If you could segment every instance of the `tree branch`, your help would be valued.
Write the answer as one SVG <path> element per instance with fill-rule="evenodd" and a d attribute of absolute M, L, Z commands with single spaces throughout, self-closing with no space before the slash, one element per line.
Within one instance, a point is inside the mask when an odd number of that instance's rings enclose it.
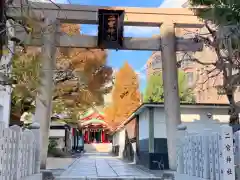
<path fill-rule="evenodd" d="M 181 66 L 182 62 L 187 61 L 195 62 L 202 65 L 206 66 L 211 65 L 216 66 L 216 62 L 203 62 L 196 58 L 192 58 L 191 55 L 190 55 L 186 53 L 185 52 L 181 60 L 176 63 L 178 64 L 176 65 Z M 185 56 L 188 56 L 188 58 L 185 58 Z"/>

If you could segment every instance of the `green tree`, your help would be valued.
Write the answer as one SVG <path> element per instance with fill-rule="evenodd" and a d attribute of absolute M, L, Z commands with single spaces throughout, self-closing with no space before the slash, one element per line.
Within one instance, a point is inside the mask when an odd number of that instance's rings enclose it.
<path fill-rule="evenodd" d="M 164 100 L 164 91 L 163 86 L 162 73 L 160 72 L 157 74 L 151 75 L 148 81 L 146 89 L 144 94 L 143 101 L 146 102 L 163 102 Z M 190 88 L 186 88 L 187 86 L 187 80 L 186 75 L 183 71 L 179 71 L 178 74 L 179 92 L 180 102 L 185 103 L 194 103 L 195 101 L 192 90 Z"/>
<path fill-rule="evenodd" d="M 217 25 L 235 25 L 240 23 L 240 1 L 238 0 L 233 0 L 229 1 L 223 0 L 189 0 L 191 6 L 194 7 L 202 6 L 204 8 L 200 8 L 194 9 L 197 15 L 203 19 L 212 20 L 210 21 Z"/>

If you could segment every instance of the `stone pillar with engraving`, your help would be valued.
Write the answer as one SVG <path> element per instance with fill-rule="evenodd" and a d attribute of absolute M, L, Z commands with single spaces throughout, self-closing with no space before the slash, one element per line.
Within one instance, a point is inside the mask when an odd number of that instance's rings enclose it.
<path fill-rule="evenodd" d="M 219 139 L 219 152 L 220 172 L 220 179 L 223 180 L 235 180 L 235 171 L 234 162 L 233 143 L 233 136 L 232 127 L 231 127 L 228 125 L 222 125 L 220 129 L 220 132 L 218 137 Z"/>
<path fill-rule="evenodd" d="M 216 180 L 219 180 L 220 179 L 219 166 L 219 144 L 218 137 L 218 133 L 213 133 L 213 145 L 214 161 L 214 166 L 215 176 Z"/>
<path fill-rule="evenodd" d="M 202 169 L 202 177 L 205 179 L 209 179 L 210 177 L 209 166 L 210 168 L 209 163 L 209 155 L 208 151 L 209 147 L 209 138 L 211 134 L 212 129 L 204 129 L 202 139 L 202 166 L 203 164 Z"/>
<path fill-rule="evenodd" d="M 209 154 L 209 164 L 210 176 L 210 180 L 214 180 L 215 178 L 215 160 L 214 145 L 214 141 L 212 133 L 209 137 L 209 146 L 208 150 Z"/>
<path fill-rule="evenodd" d="M 197 152 L 198 157 L 197 168 L 198 166 L 197 171 L 197 175 L 198 177 L 202 177 L 202 136 L 203 135 L 199 134 L 197 136 L 197 150 L 198 154 Z"/>

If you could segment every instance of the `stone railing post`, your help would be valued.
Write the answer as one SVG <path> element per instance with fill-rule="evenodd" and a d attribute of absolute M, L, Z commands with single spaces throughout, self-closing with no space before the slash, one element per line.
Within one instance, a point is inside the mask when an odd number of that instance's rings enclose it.
<path fill-rule="evenodd" d="M 187 132 L 186 131 L 187 127 L 186 126 L 181 124 L 182 125 L 178 125 L 177 129 L 177 133 L 178 137 L 177 135 L 178 138 L 176 142 L 176 151 L 177 167 L 177 172 L 183 174 L 184 168 L 183 160 L 184 160 L 183 156 L 183 152 L 184 138 Z"/>
<path fill-rule="evenodd" d="M 33 171 L 35 174 L 40 173 L 40 147 L 41 149 L 40 144 L 40 124 L 36 122 L 34 122 L 34 123 L 30 125 L 29 129 L 31 130 L 34 135 L 35 140 L 35 144 L 34 148 L 35 152 L 34 155 L 35 153 L 35 158 L 34 156 L 35 161 L 33 165 L 34 167 Z"/>

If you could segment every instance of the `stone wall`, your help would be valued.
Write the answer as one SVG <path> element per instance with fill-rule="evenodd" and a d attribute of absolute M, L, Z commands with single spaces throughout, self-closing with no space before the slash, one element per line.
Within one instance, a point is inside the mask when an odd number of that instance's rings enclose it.
<path fill-rule="evenodd" d="M 0 154 L 0 179 L 32 179 L 41 180 L 40 167 L 40 156 L 39 152 L 40 152 L 38 144 L 38 135 L 40 126 L 35 124 L 31 125 L 32 130 L 26 129 L 24 130 L 20 127 L 16 125 L 12 126 L 9 128 L 5 128 L 5 124 L 2 122 L 0 122 L 0 145 L 1 149 Z"/>
<path fill-rule="evenodd" d="M 222 125 L 218 124 L 215 128 L 210 128 L 212 127 L 202 129 L 200 128 L 196 131 L 186 130 L 186 127 L 181 126 L 179 127 L 177 145 L 177 172 L 175 175 L 176 180 L 190 179 L 195 180 L 199 179 L 204 180 L 211 179 L 232 180 L 239 179 L 235 177 L 235 168 L 238 169 L 238 158 L 236 158 L 239 154 L 239 138 L 240 133 L 236 132 L 234 135 L 236 138 L 234 144 L 234 139 L 232 129 L 229 125 Z"/>

